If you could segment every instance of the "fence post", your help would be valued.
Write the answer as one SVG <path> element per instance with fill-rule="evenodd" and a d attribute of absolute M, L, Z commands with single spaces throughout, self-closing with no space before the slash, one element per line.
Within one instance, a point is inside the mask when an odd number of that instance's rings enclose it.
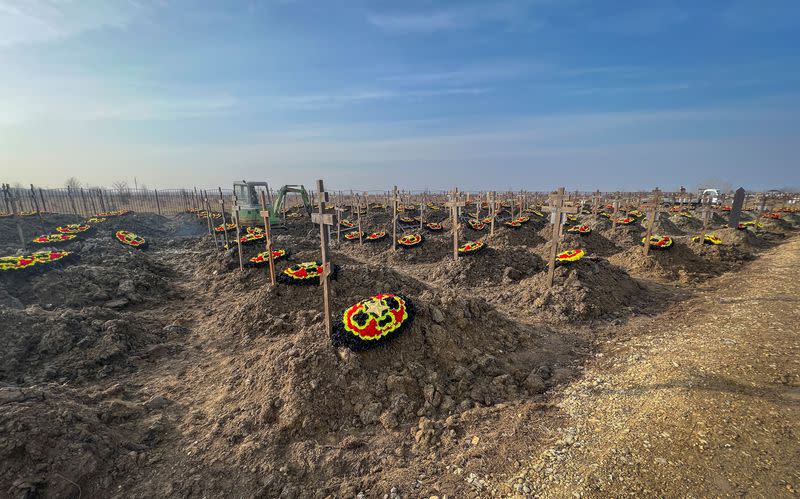
<path fill-rule="evenodd" d="M 157 209 L 158 215 L 162 215 L 157 189 L 154 189 L 154 193 Z"/>

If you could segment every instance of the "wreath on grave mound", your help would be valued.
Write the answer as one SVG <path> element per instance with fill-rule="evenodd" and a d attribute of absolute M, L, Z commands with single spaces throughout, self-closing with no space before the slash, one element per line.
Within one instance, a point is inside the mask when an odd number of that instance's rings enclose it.
<path fill-rule="evenodd" d="M 692 214 L 686 211 L 681 211 L 683 212 L 678 213 L 678 216 L 683 217 L 689 219 L 694 218 Z"/>
<path fill-rule="evenodd" d="M 486 247 L 486 243 L 482 241 L 470 241 L 458 247 L 457 252 L 459 256 L 471 255 L 477 253 L 482 250 Z"/>
<path fill-rule="evenodd" d="M 633 211 L 629 211 L 628 214 L 630 217 L 641 218 L 644 216 L 643 212 L 642 212 L 639 210 L 631 210 Z"/>
<path fill-rule="evenodd" d="M 472 230 L 479 231 L 483 230 L 485 228 L 485 224 L 479 220 L 473 218 L 469 218 L 467 222 L 468 225 Z"/>
<path fill-rule="evenodd" d="M 575 249 L 570 249 L 556 255 L 556 266 L 571 264 L 580 260 L 585 256 L 585 250 L 578 248 L 573 248 Z"/>
<path fill-rule="evenodd" d="M 9 256 L 0 257 L 0 271 L 11 271 L 26 270 L 35 266 L 39 266 L 63 260 L 73 253 L 66 251 L 39 251 L 29 255 Z"/>
<path fill-rule="evenodd" d="M 752 221 L 748 221 L 738 224 L 740 225 L 744 228 L 751 227 L 759 228 L 763 228 L 763 224 L 754 220 Z"/>
<path fill-rule="evenodd" d="M 279 275 L 277 280 L 285 284 L 319 284 L 321 275 L 323 274 L 323 268 L 321 263 L 316 261 L 311 261 L 294 264 L 288 267 Z M 335 278 L 335 275 L 338 270 L 338 266 L 331 264 L 331 279 Z"/>
<path fill-rule="evenodd" d="M 649 243 L 651 249 L 668 249 L 673 246 L 673 241 L 671 237 L 667 236 L 657 235 L 651 235 Z M 641 243 L 643 246 L 645 243 L 646 238 L 642 238 Z"/>
<path fill-rule="evenodd" d="M 111 211 L 103 212 L 95 214 L 95 217 L 106 218 L 115 217 L 125 215 L 131 213 L 131 211 L 129 210 L 115 210 Z"/>
<path fill-rule="evenodd" d="M 509 220 L 504 222 L 503 221 L 503 225 L 512 229 L 517 229 L 521 227 L 522 225 L 519 221 L 515 220 Z"/>
<path fill-rule="evenodd" d="M 295 219 L 299 219 L 303 218 L 303 214 L 299 212 L 292 212 L 287 214 L 286 213 L 286 218 L 294 220 Z"/>
<path fill-rule="evenodd" d="M 724 212 L 728 212 L 732 211 L 732 206 L 728 205 L 726 205 L 719 208 Z"/>
<path fill-rule="evenodd" d="M 761 218 L 774 219 L 781 219 L 781 215 L 778 213 L 765 213 L 761 215 L 763 217 Z"/>
<path fill-rule="evenodd" d="M 485 224 L 489 224 L 492 222 L 494 217 L 488 216 L 486 217 L 485 217 L 480 221 L 483 222 Z"/>
<path fill-rule="evenodd" d="M 19 214 L 17 215 L 25 217 L 29 216 L 33 216 L 37 215 L 37 212 L 35 211 L 21 211 L 17 213 Z"/>
<path fill-rule="evenodd" d="M 343 219 L 341 220 L 340 221 L 340 226 L 346 228 L 351 228 L 355 227 L 355 224 L 349 220 L 347 219 Z"/>
<path fill-rule="evenodd" d="M 91 223 L 92 224 L 105 222 L 107 219 L 103 217 L 102 217 L 94 216 L 96 217 L 91 217 L 86 220 L 87 223 Z"/>
<path fill-rule="evenodd" d="M 239 241 L 242 245 L 246 245 L 255 243 L 260 241 L 264 241 L 266 238 L 266 236 L 262 229 L 262 232 L 249 232 L 245 234 L 240 236 Z"/>
<path fill-rule="evenodd" d="M 268 265 L 269 261 L 269 255 L 267 251 L 259 253 L 255 256 L 249 259 L 248 266 L 254 267 L 258 267 Z M 273 261 L 276 262 L 289 256 L 289 252 L 284 249 L 278 249 L 276 250 L 272 250 Z"/>
<path fill-rule="evenodd" d="M 388 342 L 395 338 L 412 323 L 414 315 L 413 304 L 408 298 L 402 295 L 387 293 L 382 293 L 372 296 L 349 307 L 343 311 L 331 334 L 331 341 L 334 347 L 346 347 L 353 351 L 360 351 L 367 350 Z"/>
<path fill-rule="evenodd" d="M 123 230 L 118 230 L 115 234 L 115 238 L 120 242 L 126 245 L 138 248 L 143 249 L 147 246 L 147 241 L 143 237 L 136 234 L 132 232 Z"/>
<path fill-rule="evenodd" d="M 56 227 L 56 232 L 63 234 L 76 234 L 80 233 L 85 232 L 91 229 L 91 226 L 86 224 L 66 224 L 68 225 Z"/>
<path fill-rule="evenodd" d="M 349 241 L 354 241 L 359 239 L 359 235 L 363 237 L 364 232 L 358 233 L 360 232 L 352 232 L 352 231 L 344 234 L 344 238 Z"/>
<path fill-rule="evenodd" d="M 32 242 L 39 244 L 51 244 L 62 243 L 70 241 L 76 238 L 77 236 L 73 234 L 49 234 L 47 235 L 42 235 L 33 239 Z"/>
<path fill-rule="evenodd" d="M 441 223 L 440 223 L 430 222 L 432 223 L 428 223 L 424 226 L 430 231 L 435 232 L 439 232 L 443 231 L 443 227 Z"/>
<path fill-rule="evenodd" d="M 566 221 L 565 224 L 569 224 L 574 223 L 578 221 L 578 216 L 576 215 L 571 214 L 567 214 L 565 218 Z"/>
<path fill-rule="evenodd" d="M 402 216 L 404 217 L 398 217 L 398 221 L 401 223 L 406 224 L 413 224 L 419 221 L 412 217 Z"/>
<path fill-rule="evenodd" d="M 593 229 L 587 225 L 577 225 L 569 227 L 566 231 L 567 233 L 574 234 L 587 235 L 591 233 Z"/>
<path fill-rule="evenodd" d="M 709 245 L 718 245 L 722 244 L 722 240 L 717 237 L 716 235 L 712 234 L 705 234 L 702 238 L 702 243 Z M 692 239 L 693 242 L 701 242 L 701 236 L 693 236 Z"/>
<path fill-rule="evenodd" d="M 237 225 L 234 223 L 226 223 L 225 225 L 221 224 L 215 227 L 214 226 L 214 231 L 219 233 L 223 232 L 232 231 L 236 229 Z"/>
<path fill-rule="evenodd" d="M 613 216 L 611 214 L 605 211 L 602 211 L 598 213 L 599 216 L 604 217 L 609 219 Z"/>
<path fill-rule="evenodd" d="M 628 225 L 632 224 L 636 222 L 636 219 L 631 217 L 624 217 L 626 218 L 621 218 L 616 220 L 617 225 Z"/>
<path fill-rule="evenodd" d="M 423 239 L 422 235 L 418 233 L 412 233 L 404 235 L 398 239 L 397 243 L 401 246 L 407 248 L 411 248 L 419 245 L 422 243 Z"/>
<path fill-rule="evenodd" d="M 371 233 L 367 235 L 365 239 L 369 242 L 373 242 L 378 241 L 384 239 L 387 235 L 385 231 L 377 231 Z"/>
<path fill-rule="evenodd" d="M 520 216 L 516 218 L 515 221 L 521 224 L 524 224 L 530 221 L 530 217 Z"/>
<path fill-rule="evenodd" d="M 544 213 L 541 212 L 537 210 L 531 209 L 526 210 L 527 213 L 534 215 L 541 218 L 545 216 Z"/>
<path fill-rule="evenodd" d="M 249 226 L 245 228 L 245 232 L 248 234 L 260 234 L 265 232 L 263 228 L 262 227 L 254 226 Z M 234 227 L 235 229 L 235 224 Z"/>

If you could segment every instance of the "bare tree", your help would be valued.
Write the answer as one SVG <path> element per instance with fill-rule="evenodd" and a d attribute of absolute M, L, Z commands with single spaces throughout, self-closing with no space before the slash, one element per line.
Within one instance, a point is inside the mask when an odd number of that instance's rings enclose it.
<path fill-rule="evenodd" d="M 115 181 L 112 185 L 113 189 L 117 191 L 119 199 L 124 202 L 128 202 L 130 195 L 130 189 L 127 182 L 123 180 L 118 180 L 120 181 Z"/>
<path fill-rule="evenodd" d="M 80 189 L 82 185 L 81 182 L 75 177 L 73 176 L 66 179 L 65 184 L 64 182 L 65 187 L 72 189 Z"/>

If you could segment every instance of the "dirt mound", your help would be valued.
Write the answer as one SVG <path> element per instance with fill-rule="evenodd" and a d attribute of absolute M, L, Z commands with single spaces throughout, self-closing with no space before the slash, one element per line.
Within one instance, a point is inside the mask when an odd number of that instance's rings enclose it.
<path fill-rule="evenodd" d="M 712 277 L 722 272 L 724 268 L 702 258 L 689 248 L 686 241 L 674 239 L 672 247 L 666 250 L 651 250 L 649 256 L 644 255 L 641 245 L 630 248 L 609 258 L 610 262 L 625 269 L 633 275 L 645 276 L 661 280 L 677 280 L 684 283 L 694 282 Z"/>
<path fill-rule="evenodd" d="M 660 212 L 656 221 L 656 232 L 662 234 L 677 236 L 685 234 L 685 227 L 681 227 L 673 221 L 673 217 L 666 213 Z"/>
<path fill-rule="evenodd" d="M 548 287 L 547 272 L 542 272 L 519 283 L 522 303 L 531 305 L 539 317 L 561 322 L 603 318 L 607 319 L 630 314 L 637 299 L 642 299 L 643 288 L 622 269 L 613 265 L 603 259 L 584 258 L 578 262 L 556 268 L 553 288 Z"/>
<path fill-rule="evenodd" d="M 62 226 L 68 224 L 81 222 L 83 217 L 75 215 L 49 214 L 42 215 L 43 220 L 43 224 L 37 216 L 31 216 L 0 218 L 0 251 L 4 254 L 13 254 L 21 248 L 17 226 L 18 221 L 22 228 L 25 241 L 30 246 L 30 242 L 33 238 L 43 234 L 42 227 L 44 225 L 45 234 L 55 233 L 55 227 Z"/>
<path fill-rule="evenodd" d="M 669 215 L 669 220 L 676 228 L 684 233 L 693 233 L 701 230 L 703 225 L 702 221 L 693 214 L 689 214 L 689 216 L 683 216 L 678 214 Z"/>

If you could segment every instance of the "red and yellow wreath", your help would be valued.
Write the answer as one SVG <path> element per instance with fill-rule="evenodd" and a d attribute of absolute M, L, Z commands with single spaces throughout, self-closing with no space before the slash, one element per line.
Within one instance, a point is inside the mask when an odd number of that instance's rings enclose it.
<path fill-rule="evenodd" d="M 436 223 L 432 222 L 426 224 L 425 227 L 429 230 L 433 232 L 439 232 L 443 230 L 443 227 L 441 223 Z"/>
<path fill-rule="evenodd" d="M 781 215 L 778 213 L 764 213 L 760 216 L 762 216 L 762 218 L 771 219 L 781 219 Z"/>
<path fill-rule="evenodd" d="M 468 225 L 472 230 L 479 231 L 483 230 L 485 228 L 485 224 L 482 222 L 476 219 L 470 218 L 467 222 Z"/>
<path fill-rule="evenodd" d="M 666 249 L 670 248 L 673 244 L 672 238 L 668 236 L 656 235 L 651 235 L 649 244 L 651 249 Z M 641 243 L 644 246 L 646 238 L 642 238 Z"/>
<path fill-rule="evenodd" d="M 556 255 L 556 265 L 562 265 L 572 263 L 581 260 L 585 255 L 585 250 L 578 248 L 573 248 L 575 249 L 570 249 Z"/>
<path fill-rule="evenodd" d="M 515 220 L 510 220 L 503 222 L 503 226 L 504 224 L 505 226 L 513 229 L 517 229 L 521 227 L 522 225 L 519 221 Z"/>
<path fill-rule="evenodd" d="M 22 255 L 6 256 L 0 257 L 0 271 L 6 271 L 23 270 L 28 269 L 36 265 L 46 264 L 61 260 L 72 254 L 67 251 L 40 251 L 27 255 Z"/>
<path fill-rule="evenodd" d="M 356 225 L 354 223 L 347 219 L 344 219 L 340 220 L 340 226 L 346 228 L 352 228 Z"/>
<path fill-rule="evenodd" d="M 336 347 L 346 347 L 354 351 L 361 351 L 369 349 L 392 340 L 411 324 L 414 315 L 411 301 L 406 297 L 401 295 L 388 293 L 380 293 L 359 302 L 345 309 L 336 323 L 331 335 L 332 344 Z"/>
<path fill-rule="evenodd" d="M 637 221 L 636 220 L 635 218 L 631 217 L 626 217 L 624 218 L 620 218 L 615 221 L 619 225 L 628 225 L 632 224 Z"/>
<path fill-rule="evenodd" d="M 242 245 L 252 244 L 257 242 L 266 240 L 266 236 L 263 230 L 260 232 L 249 232 L 240 236 L 239 240 Z"/>
<path fill-rule="evenodd" d="M 86 222 L 92 224 L 97 223 L 101 223 L 106 221 L 106 218 L 102 217 L 100 217 L 94 216 L 96 217 L 91 217 L 86 220 Z"/>
<path fill-rule="evenodd" d="M 377 231 L 371 233 L 367 235 L 365 239 L 370 242 L 378 241 L 383 239 L 387 235 L 385 231 Z"/>
<path fill-rule="evenodd" d="M 323 273 L 323 267 L 321 263 L 316 261 L 309 261 L 295 264 L 288 267 L 277 277 L 279 281 L 286 284 L 318 284 Z M 331 265 L 331 278 L 333 278 L 338 267 Z"/>
<path fill-rule="evenodd" d="M 39 244 L 51 244 L 67 242 L 72 240 L 76 238 L 77 236 L 73 234 L 49 234 L 47 235 L 42 235 L 33 239 L 32 242 Z"/>
<path fill-rule="evenodd" d="M 399 222 L 408 224 L 411 223 L 415 223 L 416 221 L 414 217 L 410 217 L 404 216 L 402 217 L 398 217 Z"/>
<path fill-rule="evenodd" d="M 590 226 L 583 224 L 585 225 L 577 225 L 569 227 L 566 231 L 567 233 L 574 234 L 586 235 L 591 234 L 592 230 Z"/>
<path fill-rule="evenodd" d="M 470 241 L 458 247 L 457 251 L 460 256 L 465 255 L 469 255 L 474 254 L 484 249 L 486 245 L 484 241 Z"/>
<path fill-rule="evenodd" d="M 63 234 L 76 234 L 90 230 L 91 226 L 86 224 L 66 224 L 68 225 L 56 227 L 56 231 Z"/>
<path fill-rule="evenodd" d="M 702 239 L 702 244 L 714 245 L 718 245 L 722 244 L 722 240 L 717 237 L 716 235 L 712 234 L 705 234 Z M 701 236 L 695 236 L 691 238 L 693 242 L 701 242 Z"/>
<path fill-rule="evenodd" d="M 259 253 L 255 256 L 249 259 L 249 266 L 257 267 L 259 266 L 268 265 L 269 261 L 269 253 L 266 251 Z M 288 251 L 284 249 L 276 249 L 272 251 L 273 261 L 278 261 L 287 257 L 288 255 Z"/>
<path fill-rule="evenodd" d="M 352 241 L 359 240 L 359 236 L 363 237 L 363 232 L 360 233 L 356 231 L 352 231 L 344 234 L 344 238 L 349 241 Z"/>
<path fill-rule="evenodd" d="M 641 218 L 645 215 L 644 214 L 642 211 L 638 210 L 633 210 L 628 212 L 628 216 L 637 218 Z"/>
<path fill-rule="evenodd" d="M 134 233 L 129 231 L 122 230 L 118 230 L 115 234 L 116 239 L 123 244 L 134 247 L 143 249 L 147 244 L 145 238 Z"/>
<path fill-rule="evenodd" d="M 410 234 L 406 234 L 399 238 L 397 242 L 400 246 L 407 248 L 415 247 L 422 243 L 423 239 L 422 235 L 418 233 L 412 233 Z"/>
<path fill-rule="evenodd" d="M 225 225 L 221 224 L 215 227 L 214 228 L 215 231 L 220 233 L 223 232 L 232 231 L 236 229 L 237 225 L 234 223 L 226 223 Z"/>

